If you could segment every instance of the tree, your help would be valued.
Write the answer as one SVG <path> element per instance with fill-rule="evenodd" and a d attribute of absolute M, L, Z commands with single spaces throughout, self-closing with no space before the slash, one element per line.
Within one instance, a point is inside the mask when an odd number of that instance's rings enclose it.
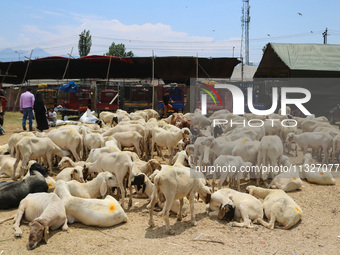
<path fill-rule="evenodd" d="M 86 56 L 89 54 L 92 44 L 92 40 L 89 29 L 88 31 L 84 30 L 79 36 L 78 48 L 79 56 L 81 57 Z"/>
<path fill-rule="evenodd" d="M 132 51 L 126 52 L 126 49 L 124 43 L 116 44 L 113 42 L 109 48 L 109 53 L 108 51 L 105 55 L 109 56 L 124 57 L 133 57 L 134 55 Z"/>

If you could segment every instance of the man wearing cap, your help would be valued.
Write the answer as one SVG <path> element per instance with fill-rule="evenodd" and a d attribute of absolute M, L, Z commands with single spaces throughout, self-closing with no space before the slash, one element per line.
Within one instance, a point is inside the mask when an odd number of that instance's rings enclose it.
<path fill-rule="evenodd" d="M 29 130 L 32 131 L 33 131 L 33 107 L 35 99 L 33 94 L 31 93 L 31 89 L 29 86 L 26 90 L 26 92 L 22 93 L 20 99 L 20 112 L 23 113 L 23 117 L 22 122 L 23 130 L 26 130 L 26 122 L 28 116 L 29 122 Z"/>

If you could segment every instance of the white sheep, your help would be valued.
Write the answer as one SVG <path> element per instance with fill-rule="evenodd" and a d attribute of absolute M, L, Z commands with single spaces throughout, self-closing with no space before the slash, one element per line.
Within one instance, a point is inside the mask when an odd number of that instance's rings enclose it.
<path fill-rule="evenodd" d="M 84 182 L 84 178 L 83 173 L 84 167 L 82 166 L 76 166 L 72 167 L 69 167 L 65 168 L 56 176 L 56 180 L 63 180 L 69 182 L 67 181 L 75 180 L 78 182 L 82 183 Z"/>
<path fill-rule="evenodd" d="M 212 194 L 210 203 L 208 208 L 213 212 L 209 213 L 209 217 L 215 216 L 218 212 L 218 218 L 221 219 L 232 220 L 234 219 L 238 221 L 242 220 L 244 222 L 233 222 L 231 225 L 241 227 L 253 228 L 252 221 L 259 218 L 263 218 L 263 208 L 262 204 L 259 200 L 252 196 L 248 194 L 239 192 L 232 189 L 225 188 L 217 191 Z"/>
<path fill-rule="evenodd" d="M 244 167 L 250 167 L 252 164 L 249 162 L 244 162 L 242 158 L 239 156 L 224 155 L 220 155 L 214 162 L 214 169 L 212 187 L 214 192 L 214 190 L 216 177 L 216 173 L 220 173 L 220 179 L 218 185 L 219 189 L 221 189 L 224 182 L 229 176 L 229 181 L 233 180 L 237 180 L 237 188 L 239 192 L 240 190 L 241 168 Z"/>
<path fill-rule="evenodd" d="M 140 157 L 142 156 L 143 144 L 144 139 L 142 135 L 136 131 L 126 131 L 124 132 L 118 132 L 113 134 L 112 137 L 116 139 L 117 143 L 119 149 L 122 150 L 122 146 L 127 147 L 133 146 L 135 148 L 138 155 Z"/>
<path fill-rule="evenodd" d="M 116 178 L 112 173 L 108 172 L 100 172 L 95 178 L 90 181 L 86 183 L 81 183 L 75 180 L 69 181 L 68 180 L 67 185 L 71 195 L 74 196 L 84 198 L 97 198 L 100 194 L 101 198 L 105 196 L 108 190 L 108 188 L 117 186 L 117 182 Z"/>
<path fill-rule="evenodd" d="M 90 174 L 94 172 L 103 172 L 107 171 L 113 173 L 116 177 L 118 184 L 122 197 L 121 205 L 124 207 L 125 194 L 124 179 L 126 176 L 128 179 L 128 184 L 130 192 L 129 206 L 133 205 L 132 204 L 132 189 L 131 184 L 133 163 L 129 154 L 125 152 L 115 152 L 111 153 L 104 153 L 100 155 L 95 162 L 87 162 L 86 167 Z"/>
<path fill-rule="evenodd" d="M 184 128 L 181 130 L 174 132 L 168 131 L 161 128 L 157 128 L 153 130 L 152 134 L 152 138 L 151 149 L 153 150 L 155 144 L 160 147 L 167 147 L 168 150 L 170 154 L 169 159 L 169 165 L 173 164 L 172 163 L 172 160 L 174 149 L 175 148 L 177 143 L 184 138 L 188 138 L 189 139 L 191 134 L 190 130 L 188 128 Z M 164 154 L 160 153 L 163 160 L 165 160 L 163 155 Z M 151 158 L 153 158 L 153 153 L 151 153 Z"/>
<path fill-rule="evenodd" d="M 60 197 L 63 202 L 65 206 L 68 223 L 72 224 L 73 222 L 77 221 L 90 226 L 106 227 L 110 227 L 119 224 L 123 222 L 127 222 L 127 216 L 123 209 L 119 204 L 116 199 L 109 195 L 107 195 L 105 199 L 87 199 L 75 197 L 70 194 L 69 190 L 65 181 L 59 179 L 56 183 L 55 193 Z"/>
<path fill-rule="evenodd" d="M 45 242 L 47 242 L 49 237 L 49 227 L 53 230 L 57 229 L 61 227 L 65 231 L 68 229 L 66 213 L 65 209 L 64 204 L 58 196 L 54 193 L 36 193 L 32 194 L 28 194 L 20 203 L 17 213 L 15 222 L 13 226 L 15 233 L 16 237 L 22 237 L 22 231 L 20 228 L 20 223 L 23 218 L 26 222 L 30 222 L 29 227 L 30 232 L 29 237 L 29 241 L 27 245 L 27 249 L 34 249 L 40 241 L 44 238 Z"/>
<path fill-rule="evenodd" d="M 262 164 L 262 166 L 268 165 L 270 163 L 273 167 L 281 164 L 283 153 L 283 145 L 281 139 L 276 135 L 271 135 L 269 136 L 265 136 L 261 139 L 258 152 L 258 158 L 257 162 L 259 165 Z M 257 178 L 257 183 L 258 185 L 259 181 L 262 177 L 262 172 L 261 170 L 259 178 Z M 272 172 L 271 173 L 270 171 L 269 176 L 271 176 Z"/>
<path fill-rule="evenodd" d="M 293 141 L 297 143 L 299 147 L 303 149 L 305 155 L 307 152 L 308 148 L 316 149 L 318 152 L 321 148 L 323 150 L 324 156 L 322 162 L 323 164 L 327 162 L 328 160 L 329 151 L 332 146 L 332 140 L 333 140 L 332 136 L 327 133 L 319 132 L 304 132 L 306 133 L 298 134 L 290 133 L 288 134 L 286 139 L 287 143 L 289 143 Z"/>
<path fill-rule="evenodd" d="M 23 137 L 16 145 L 16 161 L 13 167 L 13 174 L 12 179 L 15 179 L 15 174 L 17 166 L 20 160 L 22 161 L 21 166 L 21 172 L 20 176 L 22 176 L 24 168 L 27 164 L 29 160 L 43 158 L 47 160 L 49 167 L 50 175 L 52 175 L 52 157 L 55 156 L 63 157 L 65 156 L 69 156 L 69 152 L 61 149 L 54 143 L 49 138 Z"/>
<path fill-rule="evenodd" d="M 317 184 L 326 185 L 334 185 L 336 182 L 330 170 L 331 168 L 327 166 L 322 165 L 321 167 L 317 166 L 318 165 L 313 162 L 312 155 L 308 153 L 304 155 L 304 162 L 301 174 L 301 178 L 305 178 L 308 182 Z"/>
<path fill-rule="evenodd" d="M 266 216 L 269 220 L 269 223 L 265 222 L 262 218 L 258 218 L 256 221 L 266 227 L 270 229 L 274 229 L 276 221 L 280 225 L 282 225 L 284 229 L 289 229 L 295 225 L 301 220 L 302 216 L 302 210 L 298 204 L 282 190 L 278 189 L 266 189 L 258 187 L 252 186 L 248 186 L 246 189 L 249 193 L 257 198 L 264 199 L 263 204 L 264 211 Z"/>
<path fill-rule="evenodd" d="M 284 166 L 284 171 L 277 175 L 271 182 L 267 187 L 268 188 L 276 188 L 281 189 L 286 192 L 297 190 L 301 188 L 302 186 L 302 182 L 299 175 L 299 170 L 296 166 L 292 166 L 287 156 L 283 155 L 282 158 L 282 166 Z"/>
<path fill-rule="evenodd" d="M 183 198 L 187 196 L 190 202 L 191 220 L 192 225 L 197 225 L 194 215 L 194 204 L 195 194 L 197 191 L 204 202 L 209 203 L 210 201 L 211 193 L 210 189 L 203 184 L 202 178 L 196 178 L 194 172 L 190 171 L 186 168 L 180 167 L 166 166 L 155 176 L 154 183 L 155 184 L 150 204 L 150 215 L 149 224 L 152 228 L 154 226 L 153 215 L 153 211 L 155 203 L 159 200 L 161 202 L 165 202 L 162 212 L 163 218 L 165 222 L 166 228 L 167 233 L 174 234 L 169 225 L 169 212 L 174 200 L 180 200 L 180 208 L 179 212 L 177 216 L 178 220 L 182 220 L 182 209 L 184 202 Z M 201 177 L 203 175 L 196 175 Z"/>

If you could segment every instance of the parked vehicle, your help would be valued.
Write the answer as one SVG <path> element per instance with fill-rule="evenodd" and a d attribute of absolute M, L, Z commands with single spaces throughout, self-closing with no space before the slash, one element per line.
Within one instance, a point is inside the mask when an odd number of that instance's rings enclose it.
<path fill-rule="evenodd" d="M 138 84 L 134 85 L 124 86 L 123 91 L 124 89 L 124 98 L 122 108 L 128 112 L 132 112 L 136 110 L 141 110 L 145 109 L 152 108 L 152 100 L 153 94 L 152 89 L 154 88 L 148 84 Z"/>
<path fill-rule="evenodd" d="M 98 112 L 103 111 L 110 111 L 117 110 L 118 108 L 118 91 L 114 90 L 104 90 L 100 91 L 98 99 L 96 103 L 96 109 Z"/>
<path fill-rule="evenodd" d="M 183 112 L 184 106 L 186 102 L 186 85 L 184 84 L 170 83 L 171 84 L 162 85 L 158 85 L 157 89 L 158 105 L 158 109 L 162 111 L 163 109 L 164 111 L 164 106 L 162 102 L 162 99 L 166 91 L 169 91 L 170 95 L 170 98 L 174 101 L 171 104 L 173 108 L 167 112 L 170 112 L 168 113 L 177 112 Z"/>

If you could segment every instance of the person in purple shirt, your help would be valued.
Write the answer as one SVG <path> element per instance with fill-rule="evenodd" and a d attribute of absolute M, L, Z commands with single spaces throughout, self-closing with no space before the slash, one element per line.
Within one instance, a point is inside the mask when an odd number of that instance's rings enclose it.
<path fill-rule="evenodd" d="M 23 113 L 23 117 L 22 122 L 23 130 L 26 130 L 26 122 L 28 116 L 29 122 L 29 130 L 32 131 L 33 131 L 33 108 L 35 99 L 33 94 L 31 92 L 32 89 L 29 87 L 27 87 L 26 92 L 22 93 L 20 99 L 20 112 Z"/>

